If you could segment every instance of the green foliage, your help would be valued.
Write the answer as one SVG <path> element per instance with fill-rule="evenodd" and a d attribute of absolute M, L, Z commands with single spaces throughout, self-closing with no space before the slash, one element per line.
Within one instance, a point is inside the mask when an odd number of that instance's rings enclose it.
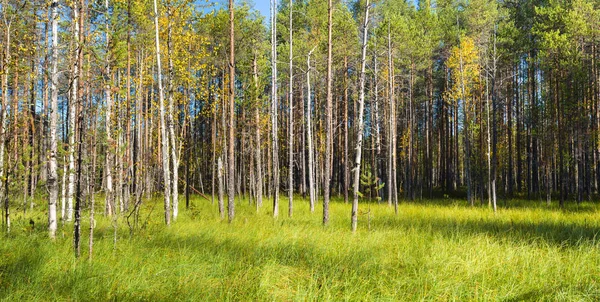
<path fill-rule="evenodd" d="M 360 184 L 363 189 L 364 193 L 360 192 L 358 194 L 362 199 L 366 195 L 370 197 L 377 194 L 377 192 L 385 187 L 385 185 L 377 176 L 372 174 L 370 167 L 367 164 L 362 170 L 360 177 Z M 376 199 L 377 201 L 381 201 L 381 197 L 377 195 Z"/>

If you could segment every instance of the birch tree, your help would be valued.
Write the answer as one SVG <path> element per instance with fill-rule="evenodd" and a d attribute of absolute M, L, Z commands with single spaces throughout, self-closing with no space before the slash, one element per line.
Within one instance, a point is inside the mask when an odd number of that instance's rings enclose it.
<path fill-rule="evenodd" d="M 164 200 L 165 222 L 168 227 L 171 221 L 171 206 L 170 201 L 171 193 L 170 186 L 171 182 L 170 173 L 169 149 L 168 142 L 169 138 L 167 134 L 165 116 L 164 91 L 162 81 L 162 74 L 161 59 L 159 35 L 158 9 L 157 0 L 154 0 L 154 14 L 155 36 L 155 45 L 157 64 L 157 78 L 159 94 L 159 104 L 160 126 L 163 173 L 164 191 Z"/>
<path fill-rule="evenodd" d="M 366 55 L 368 36 L 369 8 L 369 0 L 366 0 L 364 22 L 362 27 L 363 37 L 361 49 L 361 64 L 359 86 L 359 104 L 358 121 L 357 134 L 356 153 L 354 169 L 353 198 L 351 217 L 351 227 L 353 232 L 355 232 L 357 228 L 358 214 L 358 201 L 359 195 L 360 175 L 362 155 L 362 146 L 364 127 L 364 113 L 365 93 L 366 71 Z"/>
<path fill-rule="evenodd" d="M 105 55 L 104 62 L 105 66 L 104 75 L 104 89 L 106 110 L 105 115 L 106 149 L 105 163 L 106 191 L 106 202 L 105 211 L 110 216 L 116 213 L 114 200 L 112 168 L 113 155 L 113 143 L 111 134 L 113 130 L 112 125 L 112 109 L 113 103 L 111 93 L 111 79 L 110 56 L 110 32 L 109 21 L 110 23 L 109 14 L 109 0 L 104 0 L 105 18 Z"/>
<path fill-rule="evenodd" d="M 51 95 L 50 116 L 49 131 L 50 137 L 49 142 L 50 146 L 49 150 L 47 183 L 49 194 L 49 212 L 48 210 L 49 234 L 50 238 L 54 239 L 56 235 L 57 225 L 57 208 L 58 192 L 57 149 L 58 140 L 57 136 L 58 120 L 58 35 L 58 0 L 53 0 L 51 6 L 52 37 L 51 58 Z"/>

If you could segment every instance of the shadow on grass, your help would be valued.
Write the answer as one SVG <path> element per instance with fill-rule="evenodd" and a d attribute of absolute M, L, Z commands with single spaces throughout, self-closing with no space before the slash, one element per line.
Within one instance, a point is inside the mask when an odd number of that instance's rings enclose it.
<path fill-rule="evenodd" d="M 11 294 L 11 290 L 17 288 L 26 288 L 31 281 L 36 279 L 43 260 L 45 258 L 37 241 L 33 241 L 24 254 L 23 249 L 4 248 L 0 250 L 3 258 L 0 262 L 0 300 L 5 298 Z"/>
<path fill-rule="evenodd" d="M 580 224 L 561 221 L 557 222 L 547 221 L 528 222 L 524 221 L 504 221 L 487 218 L 469 218 L 461 220 L 445 217 L 414 217 L 408 216 L 402 217 L 401 215 L 395 219 L 388 217 L 374 218 L 371 223 L 373 229 L 410 229 L 419 228 L 443 235 L 450 238 L 455 237 L 483 235 L 492 236 L 500 240 L 506 240 L 516 243 L 542 243 L 554 246 L 567 247 L 574 247 L 584 244 L 597 244 L 600 237 L 600 227 L 586 222 Z"/>

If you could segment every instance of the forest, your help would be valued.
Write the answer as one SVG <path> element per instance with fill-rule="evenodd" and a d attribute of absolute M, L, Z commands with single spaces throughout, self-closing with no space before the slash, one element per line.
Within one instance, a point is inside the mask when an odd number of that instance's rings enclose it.
<path fill-rule="evenodd" d="M 200 1 L 193 0 L 0 0 L 0 204 L 2 208 L 2 246 L 0 250 L 0 299 L 15 300 L 166 300 L 176 291 L 183 300 L 593 300 L 600 298 L 600 254 L 596 237 L 600 230 L 600 57 L 600 0 L 278 0 Z M 194 271 L 164 264 L 155 251 L 212 272 L 182 281 Z M 103 274 L 97 287 L 79 281 Z M 525 264 L 532 271 L 514 281 Z M 150 271 L 135 271 L 148 260 Z M 205 290 L 180 285 L 189 281 Z M 271 7 L 267 16 L 256 7 Z"/>

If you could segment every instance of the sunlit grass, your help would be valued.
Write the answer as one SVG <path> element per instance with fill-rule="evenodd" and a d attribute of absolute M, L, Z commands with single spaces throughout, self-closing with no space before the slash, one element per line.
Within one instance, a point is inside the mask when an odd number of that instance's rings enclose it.
<path fill-rule="evenodd" d="M 89 221 L 86 209 L 83 221 L 82 258 L 75 260 L 72 248 L 72 225 L 62 225 L 55 243 L 47 239 L 43 209 L 38 212 L 14 215 L 12 233 L 1 238 L 0 253 L 0 298 L 12 301 L 39 300 L 278 300 L 515 300 L 600 300 L 600 267 L 598 206 L 594 204 L 574 205 L 564 209 L 533 202 L 511 201 L 495 214 L 486 207 L 467 207 L 464 201 L 445 200 L 423 203 L 400 203 L 398 216 L 387 204 L 362 204 L 357 234 L 350 233 L 350 205 L 336 200 L 331 206 L 330 226 L 322 227 L 320 206 L 313 214 L 309 212 L 307 202 L 297 196 L 293 218 L 287 218 L 287 199 L 282 199 L 280 217 L 273 220 L 269 201 L 259 212 L 245 200 L 238 201 L 235 221 L 230 224 L 219 219 L 217 206 L 204 199 L 193 199 L 191 210 L 182 209 L 178 220 L 170 227 L 164 226 L 160 199 L 144 202 L 139 227 L 131 234 L 124 218 L 120 217 L 117 245 L 113 245 L 113 230 L 110 220 L 98 215 L 93 260 L 89 263 L 87 249 Z M 36 222 L 33 230 L 29 223 L 30 218 Z"/>

